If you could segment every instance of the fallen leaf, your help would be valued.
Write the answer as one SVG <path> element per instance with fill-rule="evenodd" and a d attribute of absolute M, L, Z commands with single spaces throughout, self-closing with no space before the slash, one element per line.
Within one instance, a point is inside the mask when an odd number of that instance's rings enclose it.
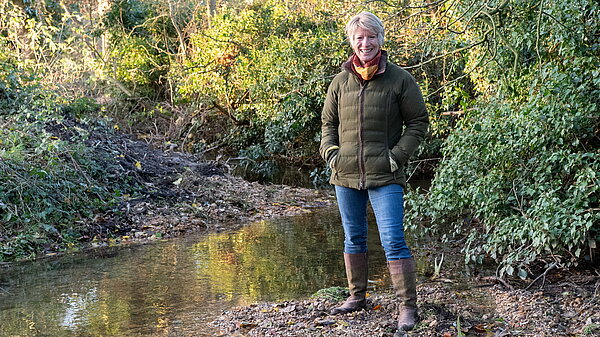
<path fill-rule="evenodd" d="M 295 305 L 292 305 L 288 306 L 282 309 L 281 311 L 287 313 L 294 311 L 296 309 Z"/>
<path fill-rule="evenodd" d="M 315 321 L 315 325 L 318 326 L 327 326 L 335 324 L 335 321 L 329 320 L 317 320 L 319 321 Z"/>
<path fill-rule="evenodd" d="M 373 310 L 377 310 L 381 309 L 381 305 L 375 305 L 377 306 L 373 307 Z"/>
<path fill-rule="evenodd" d="M 257 326 L 258 325 L 254 323 L 244 322 L 239 322 L 238 325 L 239 328 L 246 329 L 251 329 Z"/>
<path fill-rule="evenodd" d="M 486 332 L 487 330 L 485 325 L 483 324 L 475 324 L 473 328 L 476 332 L 481 333 Z"/>

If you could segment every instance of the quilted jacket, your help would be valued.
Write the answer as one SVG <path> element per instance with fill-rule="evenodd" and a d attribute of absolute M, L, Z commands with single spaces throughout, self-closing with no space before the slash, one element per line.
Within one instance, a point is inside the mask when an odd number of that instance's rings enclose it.
<path fill-rule="evenodd" d="M 377 74 L 370 80 L 364 81 L 353 72 L 351 60 L 345 62 L 340 73 L 336 75 L 329 87 L 322 112 L 322 135 L 320 147 L 320 154 L 328 163 L 332 169 L 330 184 L 359 189 L 366 189 L 395 183 L 406 187 L 405 167 L 411 155 L 419 145 L 428 129 L 428 116 L 422 95 L 414 78 L 405 70 L 387 60 L 387 54 L 383 53 Z"/>

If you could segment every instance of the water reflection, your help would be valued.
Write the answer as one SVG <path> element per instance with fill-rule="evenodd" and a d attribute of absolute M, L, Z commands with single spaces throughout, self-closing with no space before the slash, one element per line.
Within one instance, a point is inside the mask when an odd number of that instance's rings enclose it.
<path fill-rule="evenodd" d="M 283 220 L 259 222 L 235 232 L 205 235 L 142 246 L 109 249 L 14 266 L 0 271 L 0 336 L 210 336 L 214 333 L 205 325 L 224 309 L 231 306 L 265 300 L 282 300 L 308 296 L 321 288 L 345 284 L 342 252 L 343 234 L 336 209 L 332 209 Z M 370 235 L 372 279 L 381 279 L 386 274 L 384 257 L 378 242 L 378 236 L 374 232 Z"/>

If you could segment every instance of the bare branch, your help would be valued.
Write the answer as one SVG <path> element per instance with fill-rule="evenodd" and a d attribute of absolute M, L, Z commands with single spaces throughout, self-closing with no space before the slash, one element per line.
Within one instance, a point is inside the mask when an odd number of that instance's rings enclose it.
<path fill-rule="evenodd" d="M 462 51 L 470 49 L 478 45 L 480 45 L 486 42 L 487 40 L 487 35 L 489 32 L 488 30 L 484 35 L 483 39 L 477 42 L 461 48 L 433 57 L 421 63 L 415 65 L 403 67 L 406 69 L 412 69 L 416 68 L 421 67 L 426 64 L 430 63 L 438 59 L 443 58 L 449 55 L 462 52 Z"/>
<path fill-rule="evenodd" d="M 179 40 L 180 46 L 180 53 L 184 55 L 183 56 L 185 59 L 187 55 L 187 50 L 183 37 L 182 33 L 178 25 L 175 20 L 174 14 L 173 5 L 171 1 L 168 1 L 169 11 L 169 16 L 173 26 L 175 29 Z"/>
<path fill-rule="evenodd" d="M 557 265 L 558 264 L 554 263 L 549 267 L 540 275 L 529 284 L 525 289 L 526 290 L 527 290 L 535 284 L 540 278 L 544 278 L 544 281 L 545 281 L 545 278 L 548 273 L 548 272 L 557 267 Z M 544 282 L 542 282 L 542 287 L 541 285 L 540 289 L 543 288 L 545 282 Z"/>

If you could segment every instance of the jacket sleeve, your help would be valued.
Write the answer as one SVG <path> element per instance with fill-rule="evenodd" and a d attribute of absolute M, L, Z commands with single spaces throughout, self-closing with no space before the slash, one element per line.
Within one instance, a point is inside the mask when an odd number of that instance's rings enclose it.
<path fill-rule="evenodd" d="M 401 137 L 391 150 L 391 154 L 396 162 L 402 166 L 406 166 L 409 159 L 424 138 L 429 126 L 429 120 L 428 115 L 422 94 L 414 78 L 410 74 L 403 82 L 403 89 L 398 98 L 400 105 L 400 111 L 404 126 L 404 130 Z"/>
<path fill-rule="evenodd" d="M 321 130 L 322 130 L 320 148 L 320 155 L 327 163 L 338 152 L 339 148 L 338 125 L 339 127 L 338 104 L 338 92 L 335 85 L 336 81 L 334 80 L 330 85 L 328 89 L 327 94 L 321 116 L 322 125 Z"/>

